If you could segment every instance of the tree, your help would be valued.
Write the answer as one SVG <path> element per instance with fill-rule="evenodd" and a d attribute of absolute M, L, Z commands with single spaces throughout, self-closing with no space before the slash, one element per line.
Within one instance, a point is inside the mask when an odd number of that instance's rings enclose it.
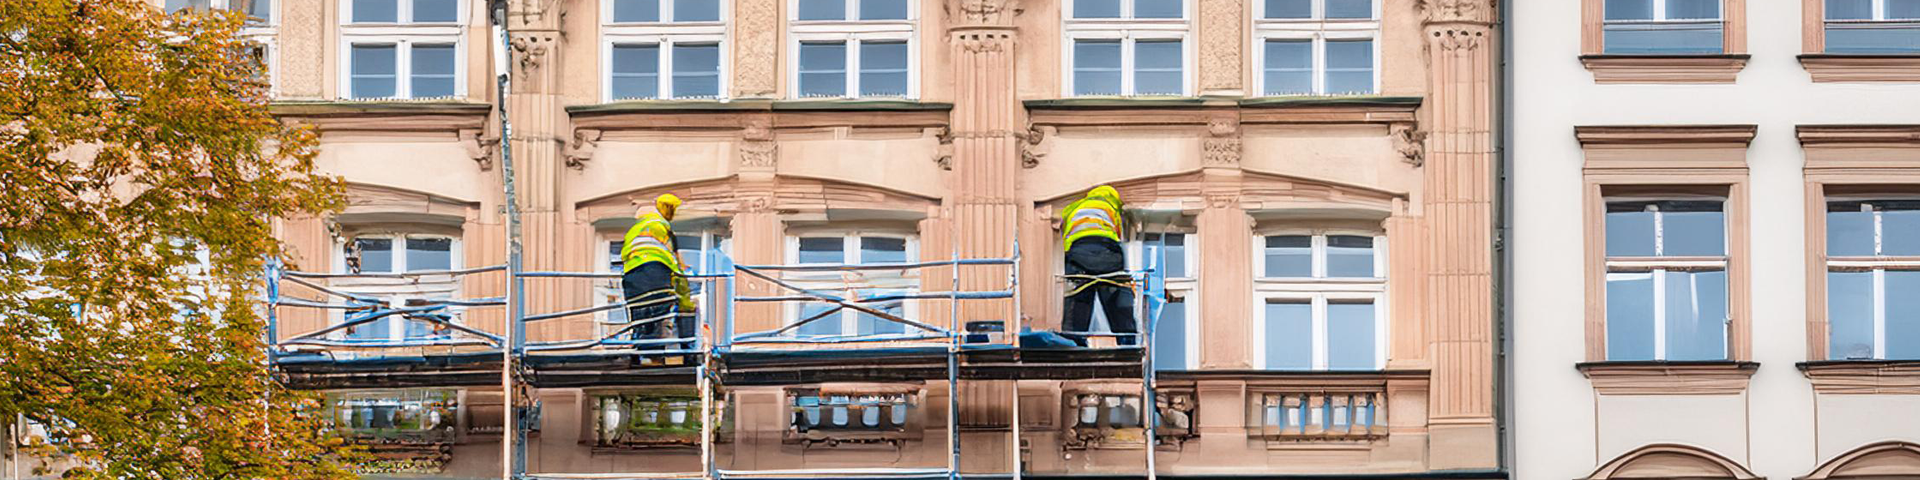
<path fill-rule="evenodd" d="M 322 432 L 317 399 L 276 386 L 265 367 L 263 325 L 257 298 L 262 261 L 282 253 L 269 219 L 337 210 L 343 202 L 340 182 L 314 172 L 315 135 L 283 125 L 270 114 L 262 64 L 238 33 L 245 17 L 235 12 L 195 11 L 166 15 L 146 0 L 6 0 L 0 3 L 0 380 L 0 423 L 22 416 L 45 436 L 28 440 L 40 474 L 80 478 L 334 478 L 348 476 L 339 464 L 338 442 Z"/>

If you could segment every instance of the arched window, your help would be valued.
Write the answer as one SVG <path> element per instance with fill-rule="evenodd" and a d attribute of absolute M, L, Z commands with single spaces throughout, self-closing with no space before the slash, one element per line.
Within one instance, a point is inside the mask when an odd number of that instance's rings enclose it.
<path fill-rule="evenodd" d="M 1863 446 L 1836 457 L 1817 468 L 1811 473 L 1795 480 L 1883 479 L 1888 478 L 1920 478 L 1920 444 L 1902 441 L 1886 441 Z"/>
<path fill-rule="evenodd" d="M 1749 480 L 1761 478 L 1742 466 L 1720 455 L 1698 447 L 1675 444 L 1655 444 L 1642 447 L 1615 458 L 1582 479 L 1587 480 L 1633 479 L 1673 479 L 1678 478 L 1704 480 Z"/>

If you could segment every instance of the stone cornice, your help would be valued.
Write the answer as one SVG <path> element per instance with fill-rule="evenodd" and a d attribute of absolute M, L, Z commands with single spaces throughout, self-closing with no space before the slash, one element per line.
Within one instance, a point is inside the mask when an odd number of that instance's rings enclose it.
<path fill-rule="evenodd" d="M 1575 126 L 1575 137 L 1584 147 L 1607 146 L 1663 146 L 1686 145 L 1724 145 L 1746 147 L 1757 134 L 1757 125 L 1629 125 L 1625 126 Z"/>
<path fill-rule="evenodd" d="M 1804 147 L 1852 146 L 1899 147 L 1920 147 L 1920 125 L 1798 125 L 1795 134 Z"/>
<path fill-rule="evenodd" d="M 311 124 L 323 131 L 449 131 L 484 129 L 493 106 L 482 103 L 450 102 L 364 102 L 350 101 L 324 102 L 274 102 L 269 110 L 278 117 L 289 122 Z"/>
<path fill-rule="evenodd" d="M 1804 54 L 1797 58 L 1815 83 L 1836 82 L 1859 83 L 1903 83 L 1920 81 L 1920 55 L 1858 55 Z"/>
<path fill-rule="evenodd" d="M 1920 360 L 1894 361 L 1839 361 L 1803 362 L 1795 365 L 1810 381 L 1816 392 L 1832 394 L 1898 394 L 1909 395 L 1920 394 Z"/>
<path fill-rule="evenodd" d="M 1716 84 L 1733 83 L 1748 61 L 1749 54 L 1725 55 L 1644 56 L 1638 55 L 1585 55 L 1580 57 L 1584 66 L 1593 73 L 1595 84 L 1613 84 L 1655 83 L 1662 84 Z"/>
<path fill-rule="evenodd" d="M 841 126 L 864 127 L 936 128 L 946 126 L 950 120 L 951 104 L 902 101 L 812 101 L 749 100 L 726 102 L 704 101 L 642 101 L 574 106 L 567 108 L 576 129 L 624 130 L 716 129 L 721 130 L 743 129 L 750 123 L 763 122 L 767 128 L 799 128 Z"/>
<path fill-rule="evenodd" d="M 1760 365 L 1754 362 L 1722 361 L 1683 362 L 1678 361 L 1631 361 L 1627 362 L 1589 362 L 1576 364 L 1576 368 L 1590 380 L 1594 389 L 1604 395 L 1700 395 L 1737 394 L 1746 390 L 1751 376 Z"/>
<path fill-rule="evenodd" d="M 1415 113 L 1424 101 L 1421 97 L 1282 97 L 1260 98 L 1193 97 L 1154 99 L 1112 98 L 1081 98 L 1030 100 L 1024 102 L 1033 124 L 1070 126 L 1169 125 L 1208 126 L 1222 115 L 1237 116 L 1240 124 L 1387 124 L 1416 122 Z"/>

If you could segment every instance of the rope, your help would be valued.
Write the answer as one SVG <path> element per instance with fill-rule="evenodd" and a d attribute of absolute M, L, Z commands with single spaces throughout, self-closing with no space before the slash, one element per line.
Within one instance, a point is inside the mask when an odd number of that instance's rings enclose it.
<path fill-rule="evenodd" d="M 1107 284 L 1133 291 L 1135 287 L 1130 273 L 1122 271 L 1099 275 L 1071 274 L 1064 275 L 1064 278 L 1071 280 L 1078 280 L 1082 282 L 1076 287 L 1064 295 L 1068 297 L 1074 296 L 1091 287 L 1098 284 Z M 1125 281 L 1115 281 L 1112 277 L 1124 277 Z"/>

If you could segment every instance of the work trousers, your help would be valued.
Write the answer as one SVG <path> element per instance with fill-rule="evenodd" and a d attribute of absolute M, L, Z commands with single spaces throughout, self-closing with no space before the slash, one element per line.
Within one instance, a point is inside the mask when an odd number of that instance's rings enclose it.
<path fill-rule="evenodd" d="M 1134 311 L 1134 295 L 1131 289 L 1110 283 L 1069 277 L 1069 292 L 1089 281 L 1093 284 L 1066 298 L 1064 317 L 1064 329 L 1072 334 L 1090 330 L 1094 302 L 1099 301 L 1113 333 L 1138 334 Z M 1100 276 L 1124 271 L 1126 264 L 1124 250 L 1118 241 L 1107 238 L 1089 236 L 1074 241 L 1066 252 L 1065 271 L 1067 275 L 1083 275 Z M 1123 336 L 1118 339 L 1121 345 L 1132 345 L 1137 340 L 1133 337 Z M 1115 282 L 1126 283 L 1128 279 L 1122 276 L 1106 277 Z"/>
<path fill-rule="evenodd" d="M 630 306 L 627 309 L 629 321 L 648 319 L 675 312 L 678 304 L 672 284 L 674 272 L 661 262 L 649 262 L 625 272 L 622 278 L 623 295 Z M 672 317 L 664 321 L 638 326 L 632 333 L 632 340 L 643 340 L 665 338 L 692 338 L 696 332 L 691 318 Z M 638 348 L 644 350 L 665 349 L 667 345 L 649 345 Z M 673 337 L 665 336 L 671 330 Z M 636 307 L 633 303 L 646 303 Z M 682 344 L 684 349 L 692 344 Z"/>

